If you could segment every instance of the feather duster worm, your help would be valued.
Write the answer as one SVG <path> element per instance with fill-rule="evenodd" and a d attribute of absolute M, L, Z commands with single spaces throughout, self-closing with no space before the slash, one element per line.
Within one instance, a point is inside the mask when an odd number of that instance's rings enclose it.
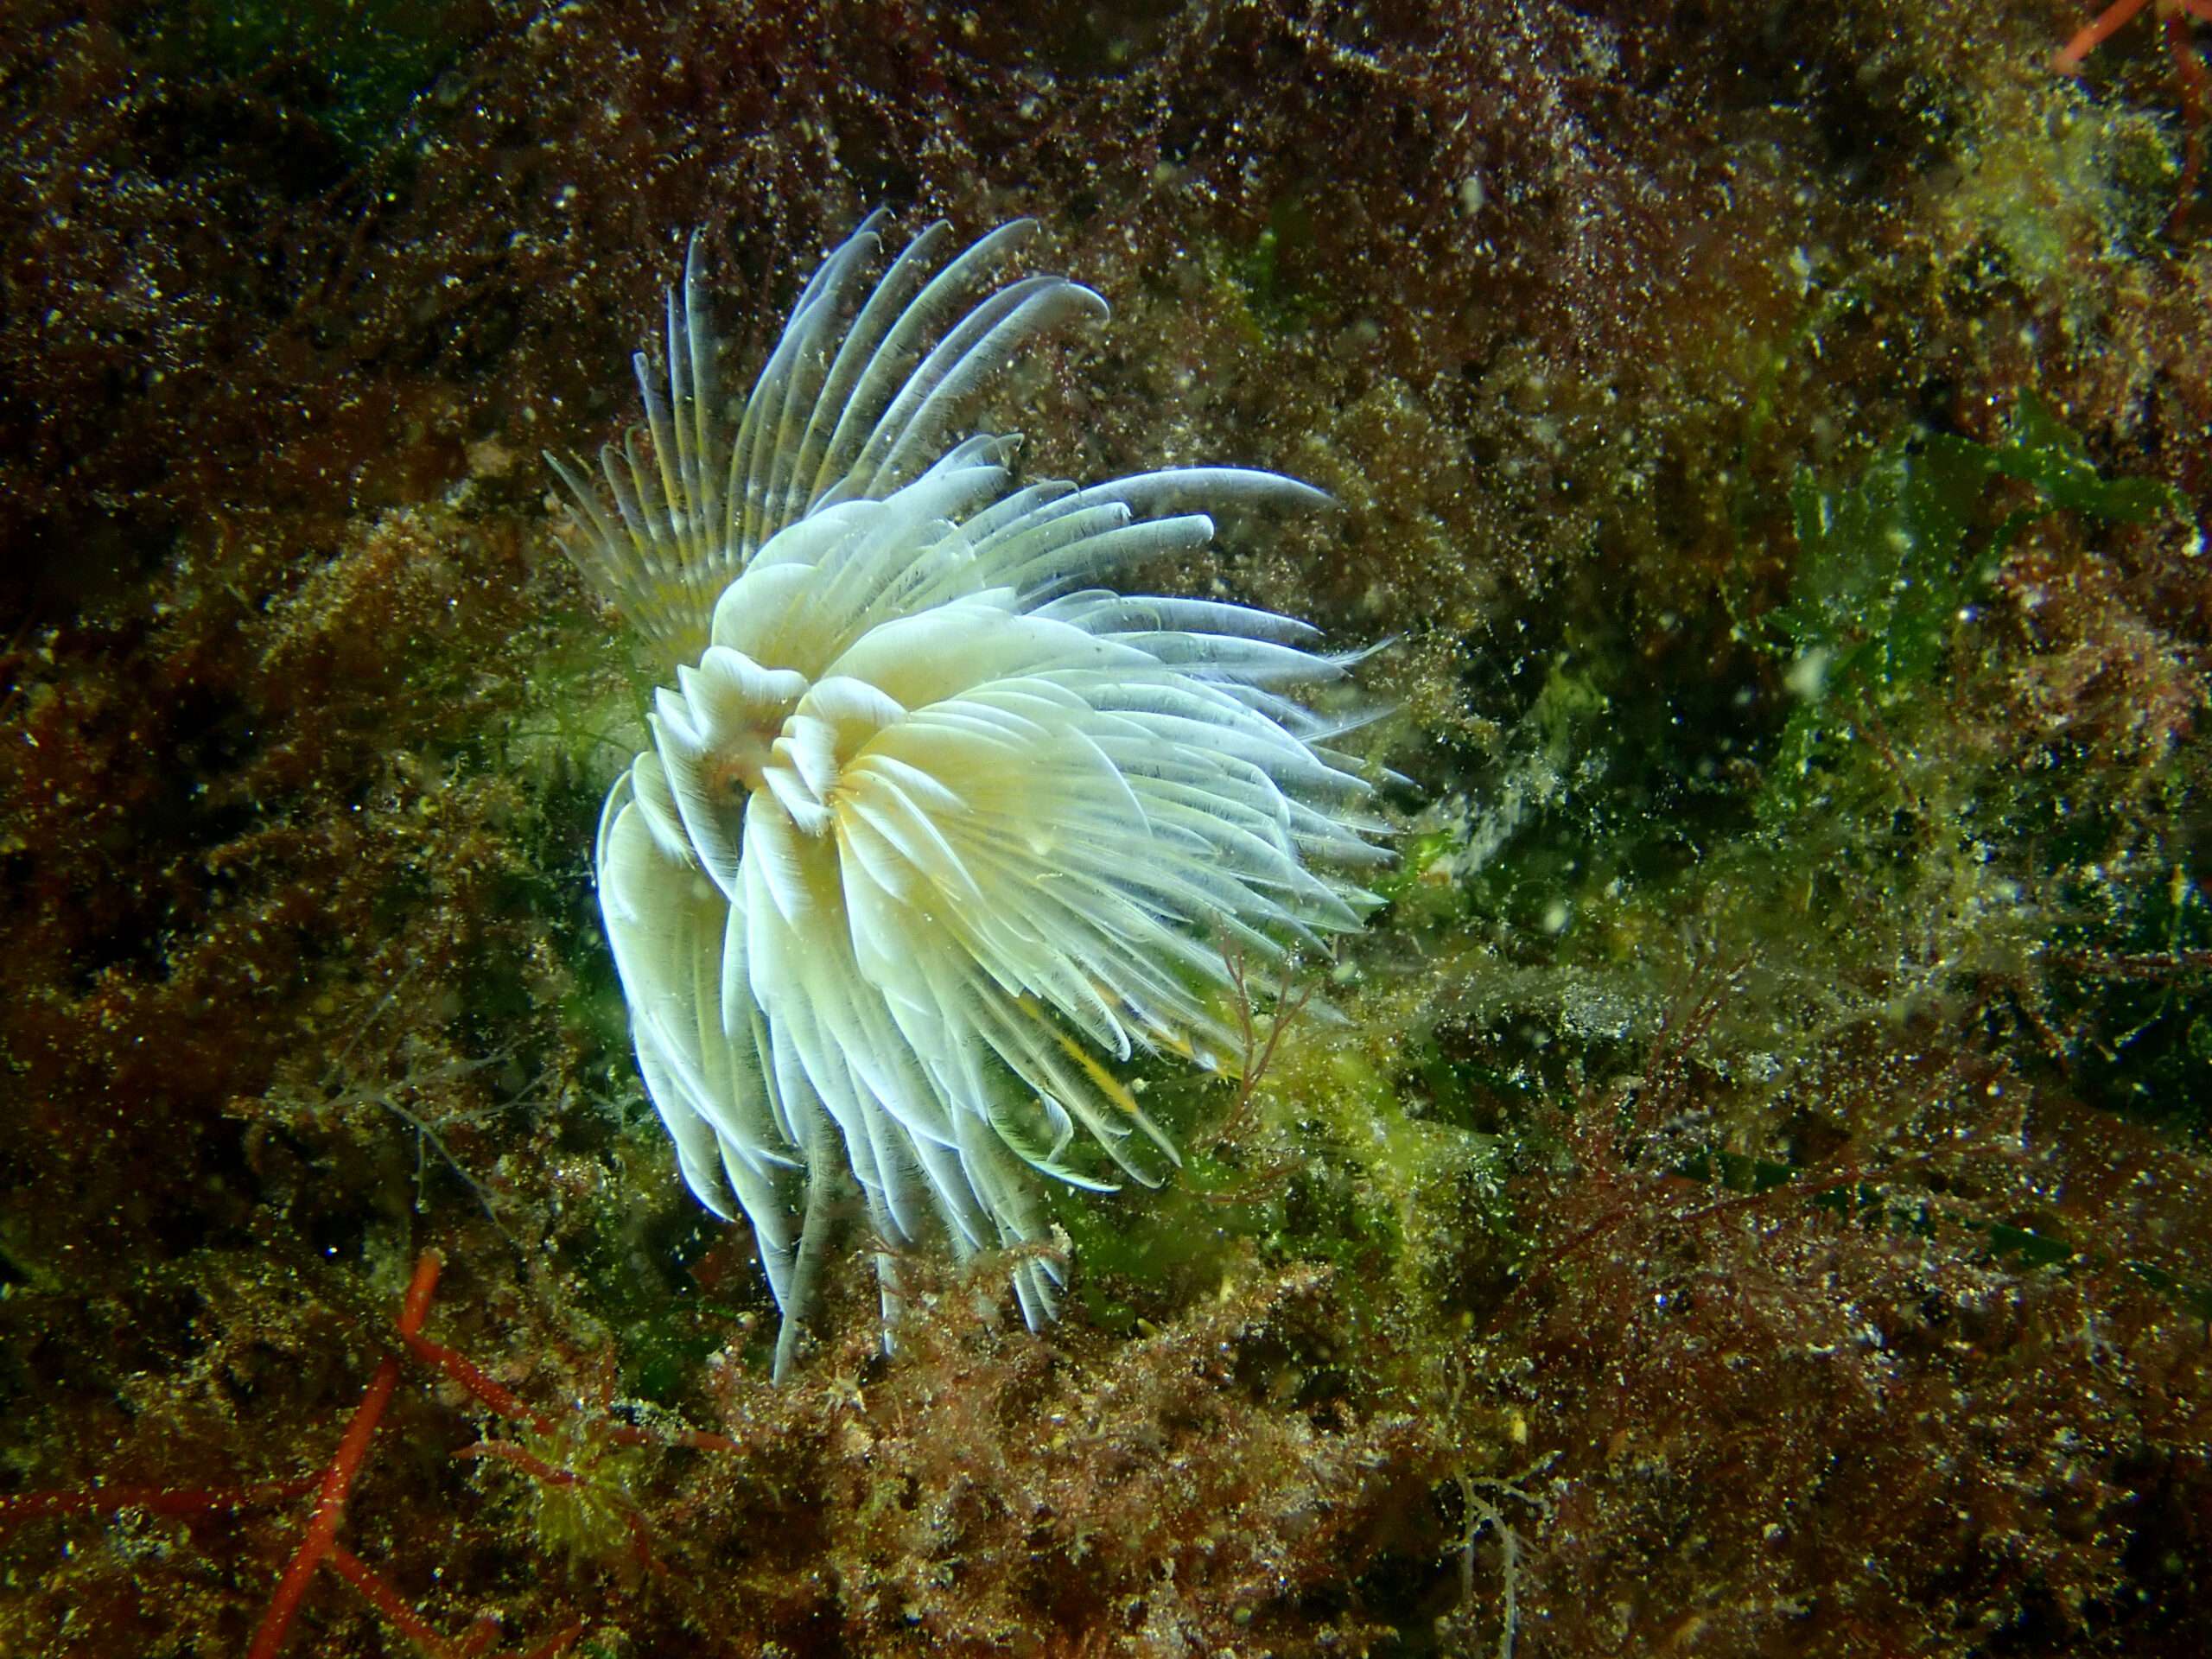
<path fill-rule="evenodd" d="M 1185 505 L 1325 500 L 1307 486 L 1263 471 L 1198 467 L 1090 485 L 1010 481 L 1011 437 L 945 438 L 965 397 L 1047 327 L 1107 313 L 1093 291 L 1055 275 L 1001 276 L 1033 223 L 1007 224 L 940 264 L 946 226 L 925 228 L 868 288 L 861 278 L 880 253 L 880 213 L 831 253 L 805 288 L 732 429 L 720 406 L 696 238 L 668 305 L 665 384 L 637 356 L 644 428 L 600 454 L 605 495 L 582 468 L 548 457 L 571 493 L 575 563 L 675 669 L 647 718 L 652 741 L 606 800 L 594 860 L 602 917 L 628 1003 L 639 1066 L 695 1194 L 717 1215 L 747 1215 L 782 1318 L 775 1370 L 786 1371 L 849 1171 L 880 1240 L 912 1241 L 934 1211 L 957 1252 L 1019 1245 L 1012 1286 L 1032 1327 L 1052 1315 L 1060 1276 L 1028 1171 L 1087 1186 L 1162 1180 L 1177 1154 L 1112 1069 L 1145 1050 L 1233 1066 L 1222 943 L 1265 959 L 1357 926 L 1375 899 L 1345 874 L 1384 860 L 1367 785 L 1327 742 L 1338 729 L 1291 694 L 1346 672 L 1299 620 L 1229 603 L 1122 594 L 1103 585 L 1134 563 L 1207 543 L 1213 520 Z M 886 1338 L 899 1310 L 888 1257 L 878 1255 Z"/>

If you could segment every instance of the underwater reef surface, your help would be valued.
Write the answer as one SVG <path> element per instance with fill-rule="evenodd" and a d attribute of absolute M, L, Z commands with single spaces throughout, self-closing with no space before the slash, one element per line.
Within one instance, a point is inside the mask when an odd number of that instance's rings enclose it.
<path fill-rule="evenodd" d="M 2212 910 L 2205 671 L 2212 628 L 2212 206 L 2191 175 L 2194 24 L 2147 10 L 2063 76 L 2050 61 L 2089 13 L 2052 0 L 1176 6 L 22 3 L 0 52 L 0 1650 L 12 1656 L 319 1654 L 2192 1654 L 2212 1647 Z M 741 385 L 820 253 L 877 205 L 976 232 L 1018 213 L 1116 320 L 1039 353 L 986 402 L 1033 475 L 1089 478 L 1202 460 L 1276 468 L 1333 493 L 1333 514 L 1242 529 L 1148 585 L 1312 617 L 1394 709 L 1360 739 L 1404 830 L 1368 932 L 1226 1012 L 1249 1034 L 1243 1084 L 1163 1062 L 1131 1075 L 1186 1160 L 1163 1191 L 1052 1195 L 1074 1262 L 1064 1320 L 1033 1337 L 1002 1294 L 1007 1262 L 910 1253 L 899 1355 L 879 1355 L 865 1237 L 833 1262 L 824 1344 L 772 1386 L 774 1315 L 747 1237 L 694 1205 L 638 1082 L 588 874 L 601 794 L 639 744 L 646 667 L 569 569 L 538 452 L 589 451 L 629 418 L 628 367 L 698 226 Z"/>

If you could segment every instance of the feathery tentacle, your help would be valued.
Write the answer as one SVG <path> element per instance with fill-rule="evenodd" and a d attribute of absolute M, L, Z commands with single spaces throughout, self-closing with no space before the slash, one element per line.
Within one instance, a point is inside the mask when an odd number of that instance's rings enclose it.
<path fill-rule="evenodd" d="M 843 1178 L 855 1181 L 875 1232 L 887 1342 L 900 1298 L 889 1245 L 915 1239 L 933 1215 L 957 1254 L 1014 1247 L 1013 1289 L 1032 1326 L 1052 1317 L 1061 1274 L 1026 1166 L 1086 1187 L 1166 1179 L 1178 1155 L 1114 1068 L 1160 1050 L 1233 1066 L 1236 1042 L 1218 1009 L 1232 988 L 1218 939 L 1271 960 L 1355 929 L 1377 900 L 1351 874 L 1388 859 L 1368 780 L 1326 741 L 1356 722 L 1313 712 L 1296 694 L 1344 679 L 1357 656 L 1320 652 L 1317 631 L 1296 620 L 1221 601 L 1120 594 L 1108 584 L 1135 563 L 1205 545 L 1221 506 L 1325 501 L 1297 480 L 1240 467 L 1179 467 L 1090 485 L 1009 483 L 1010 438 L 944 439 L 974 392 L 1046 329 L 1107 310 L 1093 291 L 1054 275 L 1004 275 L 1035 225 L 1004 225 L 939 266 L 946 226 L 927 226 L 863 294 L 859 277 L 880 248 L 880 212 L 829 255 L 805 288 L 734 426 L 721 418 L 696 238 L 666 307 L 665 384 L 639 358 L 644 426 L 601 454 L 604 497 L 578 466 L 548 458 L 572 495 L 572 556 L 601 592 L 666 653 L 675 674 L 648 717 L 652 742 L 607 797 L 595 861 L 601 911 L 630 1008 L 639 1070 L 695 1193 L 719 1215 L 747 1214 L 783 1318 L 776 1374 L 793 1363 Z"/>

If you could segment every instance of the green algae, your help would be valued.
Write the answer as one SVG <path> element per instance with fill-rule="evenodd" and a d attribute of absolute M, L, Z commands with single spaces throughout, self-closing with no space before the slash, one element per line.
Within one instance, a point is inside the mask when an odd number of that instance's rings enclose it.
<path fill-rule="evenodd" d="M 150 29 L 153 58 L 183 72 L 241 78 L 296 78 L 304 82 L 294 93 L 318 128 L 352 165 L 399 153 L 395 130 L 410 107 L 454 61 L 481 22 L 471 7 L 413 0 L 309 0 L 305 3 L 181 5 Z"/>
<path fill-rule="evenodd" d="M 1943 433 L 1918 435 L 1885 446 L 1851 480 L 1831 487 L 1802 474 L 1791 494 L 1797 550 L 1788 598 L 1762 621 L 1772 648 L 1789 658 L 1786 683 L 1797 701 L 1769 767 L 1758 811 L 1770 827 L 1832 804 L 1825 785 L 1846 751 L 1864 752 L 1855 715 L 1893 709 L 1932 687 L 2011 544 L 2042 516 L 2063 510 L 2118 524 L 2149 524 L 2184 509 L 2172 488 L 2147 479 L 2103 479 L 2090 464 L 2079 441 L 2037 397 L 2024 397 L 2005 442 L 1988 446 Z M 2018 480 L 2034 496 L 1993 522 L 1983 505 L 1999 479 Z"/>
<path fill-rule="evenodd" d="M 1332 298 L 1311 274 L 1316 244 L 1312 207 L 1303 197 L 1287 197 L 1275 203 L 1249 247 L 1230 255 L 1229 270 L 1250 315 L 1262 332 L 1278 336 L 1304 331 L 1328 308 Z M 1305 274 L 1294 276 L 1292 266 Z"/>

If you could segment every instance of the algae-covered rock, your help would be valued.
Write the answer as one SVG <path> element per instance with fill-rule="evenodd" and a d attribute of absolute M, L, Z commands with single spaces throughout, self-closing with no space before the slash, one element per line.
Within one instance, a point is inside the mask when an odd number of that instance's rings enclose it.
<path fill-rule="evenodd" d="M 2066 77 L 2050 60 L 2082 16 L 2039 3 L 1217 5 L 219 8 L 164 0 L 125 9 L 22 5 L 0 42 L 0 1649 L 20 1655 L 243 1653 L 269 1621 L 345 1426 L 391 1359 L 390 1397 L 334 1537 L 284 1630 L 283 1651 L 574 1653 L 2176 1653 L 2208 1646 L 2212 1410 L 2198 1382 L 2212 1290 L 2204 688 L 2212 591 L 2199 525 L 2212 483 L 2212 274 L 2183 77 L 2152 8 Z M 600 798 L 632 753 L 651 673 L 567 569 L 539 461 L 617 440 L 690 232 L 702 233 L 734 385 L 744 385 L 824 249 L 876 206 L 970 231 L 1034 214 L 1039 259 L 1107 296 L 1113 327 L 1044 351 L 982 404 L 1039 478 L 1225 461 L 1306 478 L 1338 505 L 1141 573 L 1151 588 L 1308 616 L 1362 660 L 1343 735 L 1395 826 L 1383 909 L 1333 957 L 1236 976 L 1237 1066 L 1140 1060 L 1122 1076 L 1184 1152 L 1166 1186 L 1055 1199 L 1075 1265 L 1063 1322 L 1033 1337 L 1000 1294 L 1013 1260 L 902 1248 L 900 1352 L 876 1352 L 873 1241 L 849 1228 L 828 1263 L 822 1345 L 780 1389 L 749 1237 L 691 1205 L 639 1083 L 589 880 Z M 400 1339 L 411 1264 L 445 1258 L 427 1332 L 476 1376 Z"/>

